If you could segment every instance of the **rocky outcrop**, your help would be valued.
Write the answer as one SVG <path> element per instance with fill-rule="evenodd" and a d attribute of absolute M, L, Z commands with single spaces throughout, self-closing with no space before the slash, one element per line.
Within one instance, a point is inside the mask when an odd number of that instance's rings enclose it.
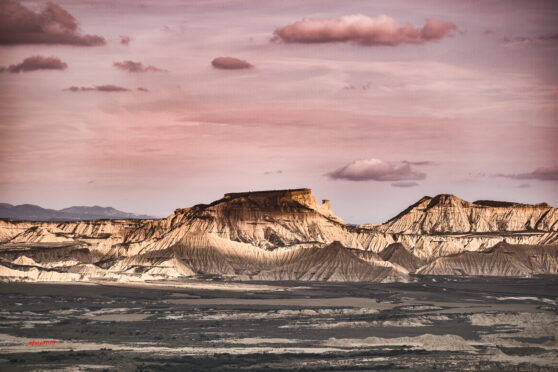
<path fill-rule="evenodd" d="M 544 203 L 535 205 L 487 201 L 479 201 L 472 203 L 462 200 L 452 195 L 442 194 L 433 198 L 429 197 L 424 198 L 378 228 L 381 231 L 388 233 L 406 234 L 483 233 L 530 232 L 539 232 L 558 231 L 558 210 Z"/>
<path fill-rule="evenodd" d="M 444 272 L 459 274 L 484 275 L 492 269 L 495 275 L 522 275 L 526 273 L 553 272 L 552 261 L 538 269 L 513 269 L 505 267 L 518 267 L 516 261 L 506 261 L 502 264 L 483 266 L 482 261 L 494 259 L 486 253 L 504 240 L 513 247 L 533 246 L 533 255 L 546 254 L 546 247 L 558 243 L 558 214 L 556 209 L 544 204 L 534 205 L 484 201 L 470 203 L 450 195 L 424 198 L 384 224 L 355 226 L 349 225 L 334 214 L 328 200 L 318 203 L 308 188 L 244 193 L 230 193 L 213 203 L 178 209 L 168 218 L 157 220 L 107 220 L 64 222 L 26 222 L 0 221 L 0 276 L 8 280 L 38 280 L 42 278 L 56 278 L 60 280 L 148 280 L 214 276 L 242 280 L 287 280 L 406 281 L 409 273 L 434 274 Z M 533 260 L 532 256 L 518 255 L 517 260 Z M 469 257 L 481 257 L 469 265 Z"/>
<path fill-rule="evenodd" d="M 421 259 L 408 251 L 402 244 L 398 243 L 393 243 L 380 252 L 379 255 L 383 260 L 396 264 L 404 268 L 409 272 L 414 272 L 424 264 L 424 260 Z"/>
<path fill-rule="evenodd" d="M 463 252 L 459 254 L 446 257 L 440 257 L 426 266 L 419 269 L 417 273 L 425 275 L 491 276 L 530 276 L 540 274 L 558 274 L 558 245 L 540 246 L 516 245 L 512 245 L 505 243 L 500 243 L 488 250 L 479 252 Z"/>

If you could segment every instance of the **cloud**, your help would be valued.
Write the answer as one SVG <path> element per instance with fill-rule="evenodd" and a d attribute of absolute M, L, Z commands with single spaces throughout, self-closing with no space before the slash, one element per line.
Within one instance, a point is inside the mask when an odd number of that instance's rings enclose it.
<path fill-rule="evenodd" d="M 401 162 L 407 164 L 414 166 L 433 166 L 438 165 L 438 163 L 430 161 L 407 161 L 405 160 Z"/>
<path fill-rule="evenodd" d="M 139 87 L 138 86 L 137 91 L 144 92 L 149 92 L 149 90 L 145 88 L 141 87 Z"/>
<path fill-rule="evenodd" d="M 391 186 L 394 187 L 406 188 L 418 186 L 419 184 L 415 182 L 409 181 L 404 181 L 400 182 L 392 183 Z"/>
<path fill-rule="evenodd" d="M 14 0 L 0 0 L 0 45 L 39 44 L 63 44 L 83 46 L 95 46 L 107 44 L 103 37 L 95 35 L 84 35 L 80 33 L 77 21 L 73 16 L 60 6 L 49 1 L 41 12 L 36 13 L 26 7 L 19 2 Z"/>
<path fill-rule="evenodd" d="M 122 70 L 134 73 L 137 72 L 167 72 L 166 70 L 155 67 L 151 65 L 145 66 L 140 62 L 136 62 L 129 60 L 121 62 L 113 62 L 113 66 L 121 70 Z"/>
<path fill-rule="evenodd" d="M 518 184 L 518 188 L 530 188 L 530 184 L 528 183 L 523 183 L 519 185 Z"/>
<path fill-rule="evenodd" d="M 279 170 L 275 171 L 265 171 L 264 173 L 265 175 L 278 174 L 282 174 L 283 172 L 282 170 Z"/>
<path fill-rule="evenodd" d="M 120 38 L 120 44 L 125 45 L 129 45 L 131 41 L 131 37 L 125 35 L 121 35 Z"/>
<path fill-rule="evenodd" d="M 543 42 L 552 41 L 557 42 L 558 40 L 558 33 L 552 33 L 554 34 L 549 34 L 536 36 L 532 37 L 526 37 L 522 36 L 516 37 L 503 37 L 502 42 L 507 44 L 526 43 Z"/>
<path fill-rule="evenodd" d="M 248 69 L 253 67 L 253 65 L 244 60 L 239 59 L 231 57 L 218 57 L 213 59 L 211 63 L 214 68 L 221 69 L 231 70 L 244 69 Z"/>
<path fill-rule="evenodd" d="M 365 91 L 370 89 L 372 87 L 372 83 L 370 82 L 365 83 L 367 84 L 357 85 L 358 86 L 353 85 L 349 85 L 344 87 L 343 89 L 346 90 L 361 90 Z"/>
<path fill-rule="evenodd" d="M 408 22 L 402 25 L 389 16 L 383 15 L 373 18 L 360 14 L 344 16 L 339 18 L 319 19 L 306 18 L 286 26 L 276 29 L 273 34 L 272 41 L 290 43 L 318 43 L 341 42 L 352 42 L 359 45 L 368 46 L 384 45 L 393 46 L 404 44 L 420 44 L 441 39 L 452 34 L 458 28 L 455 24 L 431 18 L 426 19 L 424 26 L 420 28 L 416 28 Z"/>
<path fill-rule="evenodd" d="M 502 177 L 506 178 L 527 180 L 530 179 L 534 180 L 551 181 L 558 181 L 558 167 L 550 167 L 546 168 L 539 168 L 531 172 L 526 173 L 510 174 L 498 174 L 494 177 Z"/>
<path fill-rule="evenodd" d="M 343 179 L 353 181 L 366 181 L 370 180 L 377 181 L 396 181 L 421 180 L 426 178 L 426 174 L 413 169 L 409 163 L 401 163 L 397 164 L 377 159 L 363 159 L 356 160 L 332 172 L 325 174 L 331 179 Z"/>
<path fill-rule="evenodd" d="M 105 85 L 101 85 L 86 87 L 82 86 L 80 87 L 76 86 L 72 86 L 66 89 L 65 90 L 73 92 L 94 91 L 107 92 L 128 92 L 131 90 L 129 89 L 118 86 L 109 84 Z"/>
<path fill-rule="evenodd" d="M 66 63 L 55 57 L 45 57 L 36 55 L 24 59 L 21 63 L 17 64 L 10 65 L 6 70 L 12 73 L 26 72 L 30 71 L 41 70 L 65 70 L 68 66 Z"/>

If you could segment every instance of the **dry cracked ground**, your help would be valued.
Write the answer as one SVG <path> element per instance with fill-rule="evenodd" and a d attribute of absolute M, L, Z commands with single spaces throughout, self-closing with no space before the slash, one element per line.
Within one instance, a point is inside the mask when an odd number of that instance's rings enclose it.
<path fill-rule="evenodd" d="M 384 284 L 351 283 L 265 282 L 258 283 L 224 282 L 170 282 L 141 285 L 0 283 L 0 371 L 78 370 L 113 371 L 173 371 L 292 370 L 323 371 L 359 370 L 524 371 L 553 371 L 558 369 L 558 277 L 543 277 L 526 279 L 490 278 L 419 277 L 416 282 Z M 33 341 L 55 340 L 55 344 L 25 346 Z"/>

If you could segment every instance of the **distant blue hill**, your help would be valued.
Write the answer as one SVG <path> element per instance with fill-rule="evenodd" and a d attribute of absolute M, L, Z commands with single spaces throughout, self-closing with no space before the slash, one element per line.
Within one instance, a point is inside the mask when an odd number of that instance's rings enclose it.
<path fill-rule="evenodd" d="M 28 204 L 14 205 L 6 203 L 0 203 L 0 218 L 15 220 L 36 221 L 63 221 L 109 219 L 152 219 L 156 217 L 145 215 L 141 215 L 120 211 L 111 207 L 89 206 L 74 206 L 60 210 L 48 209 L 36 205 Z"/>

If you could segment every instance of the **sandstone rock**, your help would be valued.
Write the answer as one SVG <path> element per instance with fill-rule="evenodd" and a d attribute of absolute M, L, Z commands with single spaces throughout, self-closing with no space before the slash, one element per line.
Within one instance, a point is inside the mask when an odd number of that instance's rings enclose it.
<path fill-rule="evenodd" d="M 164 279 L 210 275 L 243 280 L 286 280 L 407 281 L 409 273 L 463 275 L 529 275 L 535 273 L 555 273 L 557 269 L 553 254 L 554 244 L 558 243 L 558 211 L 545 204 L 532 205 L 485 201 L 470 203 L 449 194 L 423 198 L 385 224 L 351 226 L 335 215 L 328 200 L 318 203 L 309 189 L 297 189 L 227 194 L 213 203 L 178 209 L 168 218 L 157 220 L 109 220 L 62 222 L 16 222 L 0 220 L 0 259 L 4 268 L 0 274 L 6 280 L 35 280 L 52 278 L 74 280 L 90 280 L 96 278 L 125 281 Z M 512 251 L 517 250 L 512 259 L 496 249 L 505 240 Z"/>

